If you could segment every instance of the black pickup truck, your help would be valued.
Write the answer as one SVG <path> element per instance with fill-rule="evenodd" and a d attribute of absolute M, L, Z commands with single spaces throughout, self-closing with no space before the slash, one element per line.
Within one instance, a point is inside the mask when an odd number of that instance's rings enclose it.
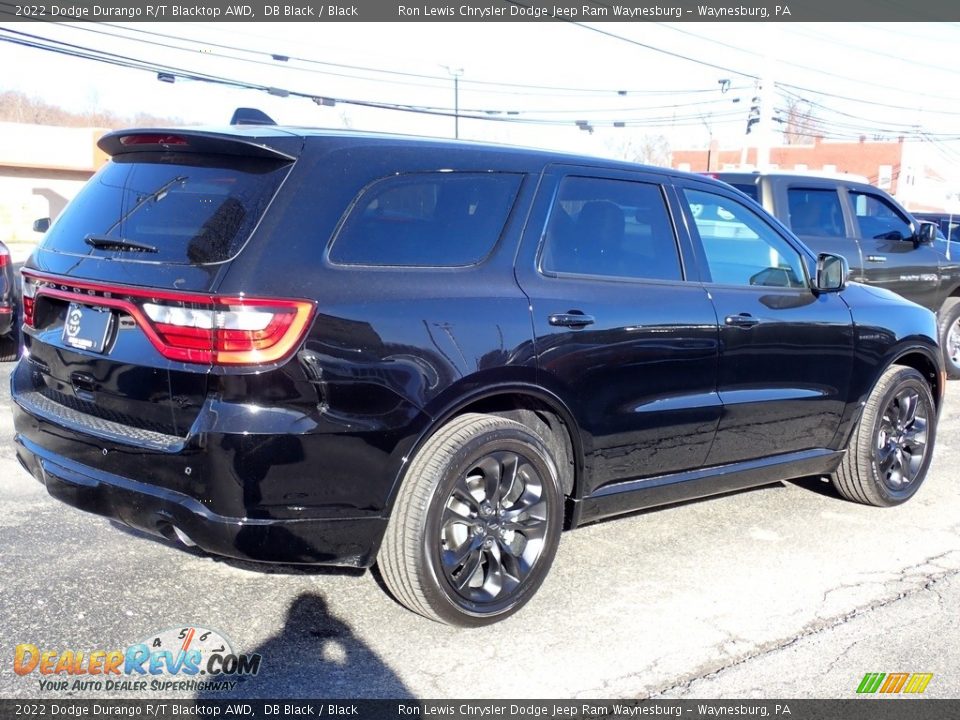
<path fill-rule="evenodd" d="M 815 251 L 841 254 L 848 259 L 852 280 L 893 291 L 935 312 L 938 317 L 940 337 L 947 373 L 953 378 L 960 378 L 960 258 L 947 250 L 947 241 L 937 237 L 935 224 L 917 220 L 888 194 L 872 185 L 838 177 L 825 177 L 783 173 L 720 172 L 711 175 L 748 195 L 789 228 Z"/>

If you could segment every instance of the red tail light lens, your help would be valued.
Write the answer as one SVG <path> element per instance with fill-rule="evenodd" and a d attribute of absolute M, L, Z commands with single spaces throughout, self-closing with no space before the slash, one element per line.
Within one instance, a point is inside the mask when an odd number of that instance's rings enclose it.
<path fill-rule="evenodd" d="M 143 311 L 163 345 L 162 351 L 165 356 L 190 362 L 206 362 L 205 353 L 212 352 L 212 362 L 219 364 L 240 364 L 271 363 L 284 358 L 300 341 L 312 315 L 314 304 L 302 301 L 246 299 L 213 297 L 209 307 L 149 302 L 142 305 Z"/>
<path fill-rule="evenodd" d="M 187 140 L 181 136 L 168 134 L 136 134 L 124 136 L 119 140 L 122 146 L 154 145 L 173 146 L 184 146 L 188 145 Z"/>
<path fill-rule="evenodd" d="M 0 269 L 6 266 L 10 263 L 10 259 L 9 252 L 5 248 L 0 248 Z"/>
<path fill-rule="evenodd" d="M 36 285 L 34 281 L 26 275 L 22 275 L 22 294 L 23 316 L 23 324 L 28 327 L 34 327 L 34 313 Z"/>
<path fill-rule="evenodd" d="M 191 363 L 226 365 L 272 364 L 287 359 L 300 344 L 314 315 L 315 303 L 302 300 L 231 297 L 148 290 L 46 278 L 37 273 L 24 273 L 24 323 L 33 328 L 35 301 L 43 295 L 67 301 L 114 308 L 131 315 L 157 350 L 166 358 Z"/>

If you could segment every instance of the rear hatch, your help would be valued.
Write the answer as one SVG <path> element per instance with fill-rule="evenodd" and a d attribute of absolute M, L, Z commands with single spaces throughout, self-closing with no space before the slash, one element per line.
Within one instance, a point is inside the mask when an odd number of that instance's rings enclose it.
<path fill-rule="evenodd" d="M 310 309 L 297 304 L 246 297 L 223 298 L 215 294 L 221 275 L 252 236 L 291 169 L 303 140 L 274 130 L 233 134 L 154 130 L 117 132 L 106 136 L 99 144 L 112 158 L 64 210 L 23 272 L 25 341 L 30 372 L 17 372 L 17 400 L 29 410 L 89 434 L 157 449 L 174 449 L 187 434 L 205 400 L 212 367 L 280 361 L 290 349 L 281 343 L 292 325 L 307 323 Z"/>

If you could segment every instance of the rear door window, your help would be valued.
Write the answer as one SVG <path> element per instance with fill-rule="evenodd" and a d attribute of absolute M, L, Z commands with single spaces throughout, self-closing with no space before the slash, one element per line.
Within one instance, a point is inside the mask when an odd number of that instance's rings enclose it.
<path fill-rule="evenodd" d="M 401 175 L 380 180 L 369 187 L 361 194 L 334 239 L 329 255 L 330 262 L 345 265 L 445 267 L 468 266 L 479 262 L 490 253 L 501 234 L 514 203 L 521 180 L 521 175 L 504 173 L 437 172 Z"/>
<path fill-rule="evenodd" d="M 289 162 L 189 154 L 142 153 L 117 156 L 97 174 L 76 197 L 46 235 L 43 246 L 45 250 L 83 256 L 121 256 L 126 260 L 198 265 L 226 261 L 238 253 L 258 223 L 290 167 Z"/>
<path fill-rule="evenodd" d="M 547 225 L 540 264 L 542 272 L 638 279 L 681 280 L 682 272 L 674 230 L 661 189 L 656 184 L 602 178 L 566 177 L 562 182 Z"/>

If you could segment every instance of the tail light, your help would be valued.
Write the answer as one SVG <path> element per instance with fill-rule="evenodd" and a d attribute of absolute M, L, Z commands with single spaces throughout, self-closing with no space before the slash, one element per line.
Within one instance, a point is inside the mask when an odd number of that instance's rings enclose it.
<path fill-rule="evenodd" d="M 41 296 L 116 309 L 131 315 L 157 350 L 166 358 L 191 363 L 226 365 L 270 364 L 286 359 L 297 348 L 308 328 L 315 309 L 314 303 L 302 300 L 254 298 L 243 296 L 228 297 L 101 285 L 89 282 L 46 278 L 32 272 L 24 274 L 24 321 L 33 328 L 35 302 Z"/>
<path fill-rule="evenodd" d="M 126 147 L 144 145 L 185 146 L 189 144 L 185 138 L 181 136 L 170 134 L 149 133 L 145 134 L 138 134 L 123 136 L 120 140 L 121 145 Z"/>
<path fill-rule="evenodd" d="M 28 327 L 34 327 L 34 313 L 35 303 L 36 283 L 28 276 L 25 273 L 22 277 L 22 288 L 23 324 Z"/>
<path fill-rule="evenodd" d="M 211 297 L 206 304 L 192 303 L 188 306 L 172 298 L 159 302 L 145 302 L 140 306 L 161 343 L 158 348 L 165 357 L 193 362 L 211 362 L 215 364 L 246 364 L 275 362 L 284 358 L 298 345 L 313 313 L 313 304 L 303 301 Z"/>
<path fill-rule="evenodd" d="M 0 243 L 0 272 L 5 267 L 10 264 L 10 260 L 9 251 Z M 0 303 L 0 315 L 11 315 L 12 309 L 8 303 Z"/>

